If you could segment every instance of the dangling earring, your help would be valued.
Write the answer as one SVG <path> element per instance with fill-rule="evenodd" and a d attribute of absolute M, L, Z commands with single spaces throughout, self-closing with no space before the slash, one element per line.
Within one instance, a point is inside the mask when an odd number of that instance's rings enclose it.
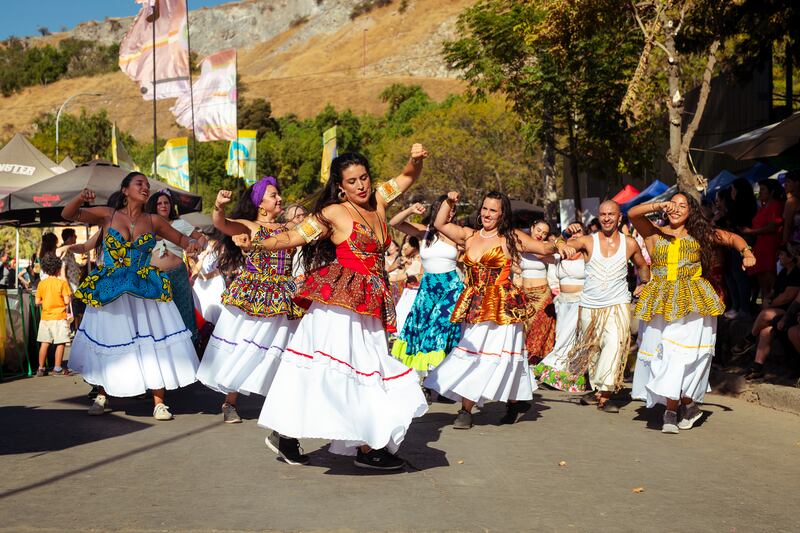
<path fill-rule="evenodd" d="M 258 208 L 258 213 L 262 216 L 267 216 L 268 214 L 267 210 L 265 208 L 261 207 Z"/>
<path fill-rule="evenodd" d="M 338 193 L 337 195 L 340 200 L 341 201 L 345 201 L 346 198 L 346 194 L 344 190 L 340 188 Z"/>

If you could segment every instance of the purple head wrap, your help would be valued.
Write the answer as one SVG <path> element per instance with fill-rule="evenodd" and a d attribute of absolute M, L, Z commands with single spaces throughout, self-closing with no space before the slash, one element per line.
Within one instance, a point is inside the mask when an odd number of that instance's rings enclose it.
<path fill-rule="evenodd" d="M 271 176 L 265 176 L 260 180 L 256 183 L 253 186 L 251 194 L 251 200 L 256 207 L 260 206 L 261 202 L 266 191 L 267 185 L 273 185 L 277 190 L 279 187 L 276 178 Z"/>

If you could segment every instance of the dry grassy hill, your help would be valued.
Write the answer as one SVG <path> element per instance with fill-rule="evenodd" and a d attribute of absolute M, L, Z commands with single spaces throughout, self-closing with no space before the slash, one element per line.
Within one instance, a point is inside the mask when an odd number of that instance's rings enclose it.
<path fill-rule="evenodd" d="M 453 37 L 457 15 L 476 0 L 409 0 L 401 13 L 399 0 L 352 20 L 348 16 L 357 0 L 298 0 L 294 3 L 283 0 L 248 0 L 241 2 L 192 12 L 192 43 L 199 42 L 198 48 L 221 49 L 225 43 L 238 48 L 239 73 L 247 89 L 246 98 L 268 98 L 277 117 L 291 112 L 303 117 L 313 116 L 329 103 L 340 109 L 350 108 L 357 112 L 382 113 L 384 108 L 377 95 L 388 85 L 394 83 L 420 84 L 435 100 L 463 90 L 464 86 L 445 66 L 440 54 L 442 40 Z M 0 98 L 0 123 L 4 137 L 19 131 L 28 131 L 33 118 L 41 112 L 54 111 L 71 95 L 84 92 L 102 93 L 102 96 L 80 96 L 68 108 L 75 113 L 82 106 L 92 110 L 105 108 L 122 129 L 144 141 L 152 137 L 151 104 L 141 99 L 136 84 L 120 72 L 88 78 L 65 79 L 47 86 L 30 87 L 8 98 Z M 172 101 L 158 101 L 158 136 L 166 137 L 180 134 L 169 111 Z M 261 31 L 271 37 L 246 47 L 239 42 L 255 39 L 252 35 L 236 35 L 236 26 L 257 27 L 263 19 L 281 30 Z M 116 38 L 130 25 L 130 19 L 106 21 L 109 30 L 97 40 Z M 87 28 L 100 33 L 103 23 L 90 23 L 75 30 L 75 36 L 85 36 Z M 216 38 L 203 40 L 204 35 Z"/>

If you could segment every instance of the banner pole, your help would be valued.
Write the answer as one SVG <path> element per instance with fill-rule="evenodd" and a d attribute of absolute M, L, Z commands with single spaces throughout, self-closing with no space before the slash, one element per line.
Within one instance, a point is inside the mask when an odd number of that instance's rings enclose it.
<path fill-rule="evenodd" d="M 191 154 L 193 156 L 189 158 L 189 175 L 191 180 L 192 173 L 191 170 L 193 162 L 193 158 L 196 154 L 196 144 L 195 121 L 194 109 L 193 90 L 192 65 L 191 54 L 190 26 L 189 7 L 189 0 L 185 0 L 187 23 L 187 49 L 189 69 L 189 76 L 190 94 L 192 134 L 191 139 Z M 198 186 L 197 179 L 194 179 L 192 185 L 194 194 L 198 192 Z"/>
<path fill-rule="evenodd" d="M 157 167 L 157 158 L 158 154 L 157 141 L 157 113 L 156 84 L 157 80 L 156 71 L 156 22 L 158 18 L 158 0 L 156 0 L 151 4 L 152 12 L 152 54 L 153 76 L 153 159 L 153 177 L 158 176 Z"/>

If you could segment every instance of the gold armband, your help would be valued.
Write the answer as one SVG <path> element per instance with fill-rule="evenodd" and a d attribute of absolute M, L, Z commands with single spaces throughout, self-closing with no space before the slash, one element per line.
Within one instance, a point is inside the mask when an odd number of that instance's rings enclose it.
<path fill-rule="evenodd" d="M 745 253 L 745 252 L 750 251 L 752 252 L 752 250 L 751 246 L 747 245 L 740 251 L 740 253 L 743 257 Z"/>
<path fill-rule="evenodd" d="M 315 217 L 309 216 L 300 223 L 296 228 L 297 231 L 306 243 L 310 243 L 320 236 L 322 232 L 322 227 Z"/>
<path fill-rule="evenodd" d="M 387 204 L 391 202 L 399 196 L 400 196 L 402 192 L 399 187 L 395 178 L 383 183 L 377 187 L 376 192 L 384 199 Z"/>

